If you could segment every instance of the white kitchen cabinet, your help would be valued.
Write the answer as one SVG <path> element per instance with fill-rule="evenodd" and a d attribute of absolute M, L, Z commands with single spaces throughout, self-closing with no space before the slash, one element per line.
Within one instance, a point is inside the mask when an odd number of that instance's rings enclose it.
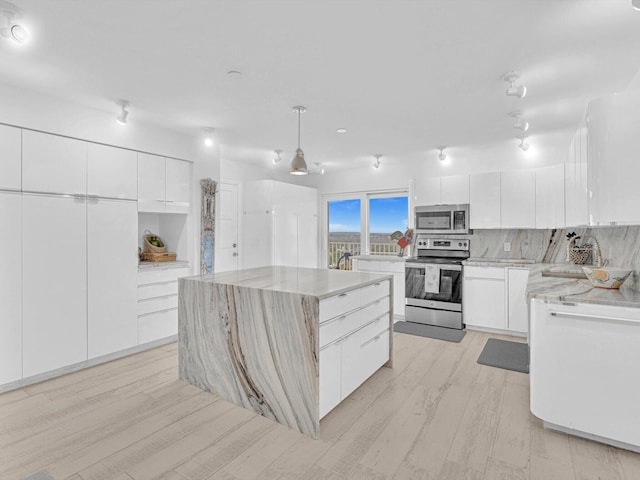
<path fill-rule="evenodd" d="M 565 165 L 565 223 L 567 227 L 589 225 L 589 213 L 590 203 L 588 197 L 588 152 L 587 139 L 588 135 L 584 119 L 571 142 Z"/>
<path fill-rule="evenodd" d="M 341 381 L 342 377 L 341 368 L 342 364 L 341 355 L 341 346 L 339 342 L 335 342 L 320 348 L 319 363 L 319 417 L 321 418 L 338 405 L 342 399 L 341 394 Z"/>
<path fill-rule="evenodd" d="M 531 303 L 530 362 L 530 407 L 533 414 L 545 422 L 545 426 L 640 452 L 640 429 L 638 425 L 638 406 L 640 402 L 640 385 L 637 380 L 637 367 L 640 363 L 640 309 L 592 304 L 546 302 L 535 298 Z"/>
<path fill-rule="evenodd" d="M 535 172 L 531 170 L 516 170 L 501 173 L 501 228 L 535 228 Z"/>
<path fill-rule="evenodd" d="M 86 203 L 85 199 L 25 194 L 23 198 L 23 247 L 22 254 L 23 276 L 23 376 L 27 377 L 87 360 L 87 266 Z"/>
<path fill-rule="evenodd" d="M 638 154 L 637 140 L 640 129 L 640 92 L 627 92 L 622 94 L 615 94 L 590 102 L 587 109 L 588 127 L 588 139 L 586 148 L 588 152 L 589 219 L 591 225 L 636 225 L 640 223 L 640 191 L 637 184 L 640 171 L 637 160 Z"/>
<path fill-rule="evenodd" d="M 22 172 L 21 158 L 22 152 L 21 141 L 21 130 L 18 128 L 0 125 L 0 149 L 2 153 L 0 159 L 0 190 L 13 190 L 17 191 L 21 190 L 22 178 Z"/>
<path fill-rule="evenodd" d="M 394 279 L 393 286 L 394 293 L 393 299 L 394 321 L 400 321 L 405 315 L 405 282 L 404 261 L 392 260 L 385 260 L 383 255 L 380 259 L 375 259 L 374 256 L 366 257 L 362 256 L 352 259 L 352 267 L 353 271 L 363 271 L 387 274 L 393 274 Z"/>
<path fill-rule="evenodd" d="M 469 175 L 457 175 L 453 176 L 446 176 L 440 177 L 440 203 L 445 204 L 465 204 L 469 203 Z"/>
<path fill-rule="evenodd" d="M 191 164 L 189 162 L 168 158 L 166 160 L 166 213 L 189 213 L 190 203 Z"/>
<path fill-rule="evenodd" d="M 429 205 L 433 205 L 440 204 L 441 190 L 440 177 L 421 177 L 416 180 L 415 185 L 415 191 L 414 206 Z"/>
<path fill-rule="evenodd" d="M 138 185 L 138 210 L 144 212 L 151 212 L 164 213 L 166 210 L 166 205 L 165 158 L 160 156 L 143 153 L 138 153 L 138 163 L 137 161 L 138 173 L 137 179 Z"/>
<path fill-rule="evenodd" d="M 529 269 L 513 268 L 507 268 L 507 329 L 512 332 L 524 334 L 528 333 L 528 325 L 527 288 L 529 273 Z"/>
<path fill-rule="evenodd" d="M 505 269 L 498 267 L 478 267 L 470 266 L 464 268 L 463 287 L 463 320 L 467 327 L 477 327 L 491 329 L 505 330 L 507 326 L 505 314 L 506 310 L 505 283 Z"/>
<path fill-rule="evenodd" d="M 22 187 L 24 191 L 85 195 L 87 186 L 87 142 L 70 138 L 27 130 L 22 130 Z"/>
<path fill-rule="evenodd" d="M 2 266 L 0 270 L 0 384 L 16 381 L 22 378 L 22 194 L 16 193 L 0 192 L 0 248 L 3 253 Z"/>
<path fill-rule="evenodd" d="M 316 189 L 270 180 L 260 180 L 246 183 L 243 187 L 243 199 L 242 203 L 243 217 L 241 244 L 242 257 L 241 255 L 242 268 L 253 268 L 261 266 L 279 265 L 317 268 L 318 252 L 317 218 L 318 202 Z"/>
<path fill-rule="evenodd" d="M 535 171 L 535 196 L 536 202 L 535 207 L 536 217 L 535 224 L 536 228 L 563 228 L 565 224 L 565 163 L 556 165 L 540 168 Z"/>
<path fill-rule="evenodd" d="M 137 204 L 132 201 L 101 199 L 97 200 L 89 199 L 87 208 L 88 269 L 87 273 L 88 293 L 88 358 L 94 358 L 128 348 L 137 345 L 137 277 L 138 269 L 137 246 Z"/>
<path fill-rule="evenodd" d="M 88 143 L 87 170 L 87 194 L 100 197 L 128 199 L 135 200 L 137 196 L 137 152 L 129 150 L 93 143 Z"/>
<path fill-rule="evenodd" d="M 472 174 L 469 179 L 470 217 L 470 226 L 472 229 L 487 228 L 501 228 L 501 176 L 499 172 L 494 172 L 490 173 Z"/>

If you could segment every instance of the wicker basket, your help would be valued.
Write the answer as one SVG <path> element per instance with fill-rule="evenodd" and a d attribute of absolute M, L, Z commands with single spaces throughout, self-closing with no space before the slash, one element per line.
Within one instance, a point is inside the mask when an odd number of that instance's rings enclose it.
<path fill-rule="evenodd" d="M 584 244 L 580 246 L 576 246 L 575 239 L 572 239 L 568 245 L 568 252 L 569 258 L 571 262 L 577 265 L 585 264 L 591 254 L 593 246 L 590 244 Z"/>
<path fill-rule="evenodd" d="M 156 262 L 161 262 L 176 261 L 176 253 L 167 253 L 169 252 L 161 253 L 156 253 L 144 252 L 139 254 L 140 259 L 141 261 Z"/>
<path fill-rule="evenodd" d="M 145 233 L 144 238 L 144 253 L 166 253 L 167 249 L 165 244 L 160 237 L 154 234 L 150 233 Z M 148 241 L 152 237 L 156 237 L 160 246 L 153 245 Z"/>

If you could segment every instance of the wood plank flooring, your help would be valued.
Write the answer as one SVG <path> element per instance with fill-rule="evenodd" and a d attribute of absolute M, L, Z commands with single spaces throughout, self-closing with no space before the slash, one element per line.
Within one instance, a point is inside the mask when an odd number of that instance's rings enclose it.
<path fill-rule="evenodd" d="M 0 395 L 0 479 L 21 480 L 34 472 L 47 471 L 56 480 L 299 480 L 413 479 L 418 480 L 521 480 L 640 479 L 640 455 L 543 429 L 541 421 L 530 415 L 528 376 L 475 363 L 488 337 L 510 338 L 470 331 L 459 344 L 394 333 L 394 369 L 382 368 L 321 422 L 321 439 L 314 440 L 177 380 L 177 346 L 172 344 Z"/>

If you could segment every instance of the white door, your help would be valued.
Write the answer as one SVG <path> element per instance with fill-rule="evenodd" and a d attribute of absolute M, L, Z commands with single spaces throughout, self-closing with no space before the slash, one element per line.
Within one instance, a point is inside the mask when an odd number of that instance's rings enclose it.
<path fill-rule="evenodd" d="M 137 249 L 137 204 L 132 201 L 102 199 L 98 200 L 90 200 L 87 207 L 88 279 L 88 357 L 93 358 L 135 346 L 137 342 L 137 273 L 138 268 Z"/>
<path fill-rule="evenodd" d="M 2 154 L 0 157 L 0 189 L 17 190 L 21 190 L 21 129 L 17 128 L 0 125 L 0 147 Z"/>
<path fill-rule="evenodd" d="M 191 164 L 189 162 L 166 158 L 166 211 L 176 213 L 189 213 L 190 195 Z"/>
<path fill-rule="evenodd" d="M 130 150 L 97 144 L 89 143 L 88 148 L 87 173 L 87 194 L 103 197 L 137 200 L 137 152 Z"/>
<path fill-rule="evenodd" d="M 23 130 L 22 137 L 22 187 L 24 191 L 72 194 L 86 194 L 87 156 L 87 143 L 79 140 L 27 130 Z"/>
<path fill-rule="evenodd" d="M 165 158 L 159 156 L 141 153 L 138 153 L 138 210 L 145 212 L 165 212 L 166 196 L 165 173 Z"/>
<path fill-rule="evenodd" d="M 215 264 L 215 271 L 229 271 L 238 269 L 238 186 L 234 184 L 221 183 L 219 201 L 220 201 L 219 212 L 220 216 L 219 225 L 220 239 L 216 247 L 217 252 Z"/>
<path fill-rule="evenodd" d="M 23 376 L 27 377 L 83 361 L 87 359 L 87 277 L 86 201 L 82 199 L 27 194 L 23 197 Z"/>
<path fill-rule="evenodd" d="M 22 260 L 21 254 L 22 250 L 21 224 L 22 220 L 22 196 L 18 193 L 6 193 L 0 192 L 0 247 L 0 251 L 4 252 L 0 270 L 0 384 L 6 383 L 22 379 Z"/>

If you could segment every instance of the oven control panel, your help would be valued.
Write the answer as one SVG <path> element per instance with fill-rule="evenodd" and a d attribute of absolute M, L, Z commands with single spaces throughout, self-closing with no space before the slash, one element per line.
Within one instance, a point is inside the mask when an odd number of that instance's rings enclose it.
<path fill-rule="evenodd" d="M 469 239 L 463 238 L 436 238 L 430 237 L 424 234 L 417 234 L 415 242 L 415 248 L 422 250 L 426 249 L 431 250 L 448 250 L 469 251 L 469 246 L 470 242 Z"/>

